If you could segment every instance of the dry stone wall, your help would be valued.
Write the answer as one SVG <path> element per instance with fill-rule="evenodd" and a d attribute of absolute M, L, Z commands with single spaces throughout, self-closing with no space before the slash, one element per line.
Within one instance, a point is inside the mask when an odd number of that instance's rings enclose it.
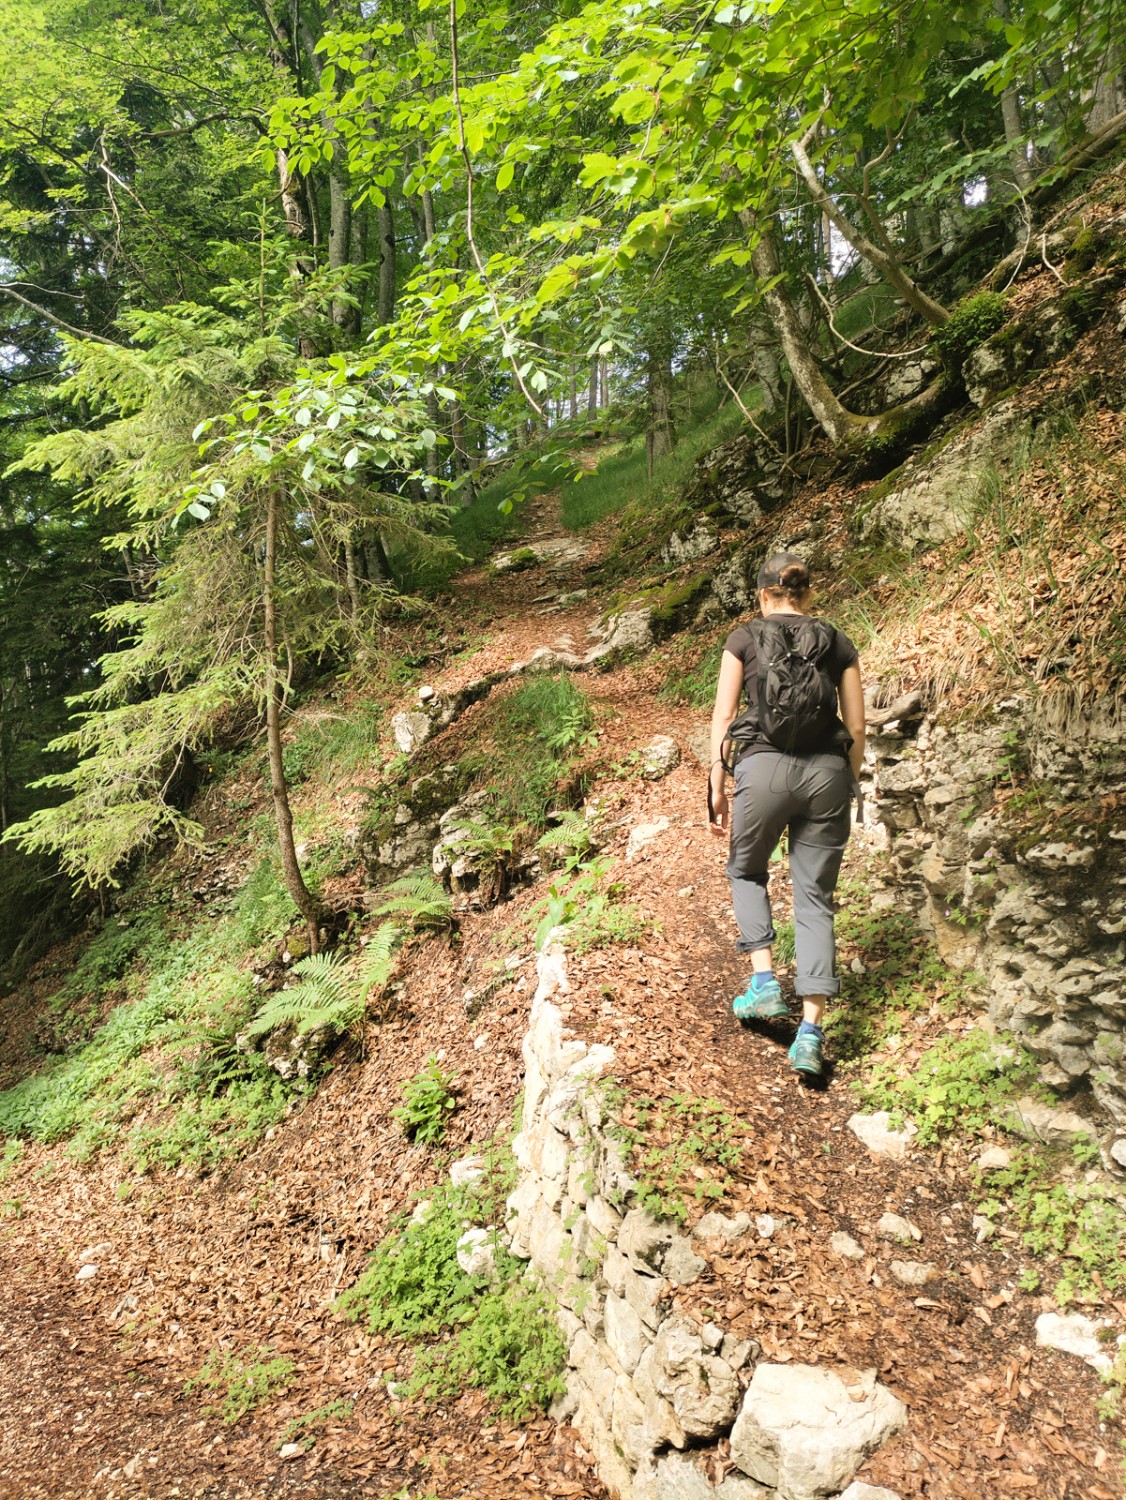
<path fill-rule="evenodd" d="M 637 1187 L 608 1111 L 605 1079 L 613 1073 L 614 1051 L 567 1035 L 557 998 L 567 989 L 565 954 L 551 941 L 539 959 L 537 990 L 524 1043 L 525 1085 L 521 1131 L 515 1144 L 520 1176 L 510 1200 L 507 1227 L 513 1251 L 536 1267 L 558 1303 L 560 1322 L 569 1350 L 568 1394 L 555 1413 L 576 1423 L 608 1487 L 623 1500 L 821 1500 L 844 1492 L 861 1462 L 907 1421 L 905 1407 L 868 1372 L 847 1382 L 833 1371 L 804 1365 L 758 1363 L 758 1345 L 735 1339 L 715 1323 L 700 1325 L 676 1306 L 677 1292 L 707 1270 L 698 1241 L 754 1233 L 749 1215 L 708 1214 L 698 1227 L 696 1240 L 675 1225 L 653 1218 L 637 1202 Z M 720 1461 L 719 1442 L 726 1438 L 731 1461 Z"/>

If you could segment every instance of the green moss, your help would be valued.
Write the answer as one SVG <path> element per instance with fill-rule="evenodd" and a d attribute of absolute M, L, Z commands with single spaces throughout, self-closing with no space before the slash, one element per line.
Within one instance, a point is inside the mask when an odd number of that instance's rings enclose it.
<path fill-rule="evenodd" d="M 988 291 L 979 291 L 960 300 L 955 306 L 948 321 L 933 334 L 933 343 L 948 371 L 958 372 L 971 352 L 997 332 L 1008 319 L 1008 304 L 1004 294 Z"/>
<path fill-rule="evenodd" d="M 512 553 L 504 570 L 506 572 L 515 572 L 527 570 L 539 564 L 539 558 L 535 551 L 529 547 L 522 547 Z"/>
<path fill-rule="evenodd" d="M 1065 268 L 1071 276 L 1082 274 L 1092 269 L 1099 259 L 1104 246 L 1104 237 L 1098 228 L 1089 224 L 1079 230 L 1072 242 L 1065 260 Z"/>

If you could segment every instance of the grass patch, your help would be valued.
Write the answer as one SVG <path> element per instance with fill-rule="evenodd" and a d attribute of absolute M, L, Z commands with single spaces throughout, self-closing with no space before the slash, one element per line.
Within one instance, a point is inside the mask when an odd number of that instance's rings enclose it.
<path fill-rule="evenodd" d="M 714 389 L 699 401 L 684 423 L 673 453 L 655 462 L 653 475 L 649 477 L 644 432 L 607 451 L 596 468 L 564 483 L 561 492 L 563 526 L 579 532 L 622 510 L 628 504 L 644 511 L 660 500 L 679 494 L 699 456 L 733 436 L 745 420 L 735 403 L 719 406 L 719 394 Z"/>

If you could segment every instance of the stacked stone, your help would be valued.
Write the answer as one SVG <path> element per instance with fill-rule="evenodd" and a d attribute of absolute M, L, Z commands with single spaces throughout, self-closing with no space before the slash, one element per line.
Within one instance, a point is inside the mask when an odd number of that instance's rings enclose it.
<path fill-rule="evenodd" d="M 758 1364 L 744 1392 L 745 1379 L 760 1350 L 752 1342 L 736 1340 L 716 1324 L 698 1325 L 672 1305 L 676 1289 L 693 1281 L 708 1268 L 687 1234 L 636 1206 L 636 1190 L 598 1082 L 616 1060 L 612 1048 L 567 1037 L 555 997 L 568 988 L 562 948 L 550 940 L 538 964 L 539 981 L 524 1045 L 525 1081 L 522 1128 L 515 1145 L 521 1176 L 509 1201 L 507 1226 L 514 1254 L 532 1262 L 557 1300 L 569 1361 L 568 1395 L 554 1413 L 575 1421 L 607 1485 L 624 1500 L 814 1500 L 841 1493 L 864 1458 L 906 1421 L 905 1408 L 867 1372 L 849 1384 L 835 1373 L 807 1366 Z M 709 1214 L 697 1228 L 698 1238 L 733 1238 L 752 1231 L 750 1218 Z M 727 1437 L 733 1470 L 716 1480 L 719 1441 Z"/>

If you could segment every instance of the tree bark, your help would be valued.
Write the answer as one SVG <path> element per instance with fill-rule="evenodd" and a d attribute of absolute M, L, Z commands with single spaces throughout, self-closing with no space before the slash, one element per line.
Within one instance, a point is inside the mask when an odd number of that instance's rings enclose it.
<path fill-rule="evenodd" d="M 651 335 L 647 351 L 646 370 L 647 415 L 646 436 L 647 468 L 648 478 L 652 478 L 657 460 L 671 453 L 675 445 L 676 436 L 671 414 L 672 360 L 672 339 L 668 329 L 662 325 Z"/>
<path fill-rule="evenodd" d="M 598 411 L 599 395 L 599 362 L 597 356 L 592 361 L 588 389 L 587 409 L 588 415 L 592 416 Z"/>
<path fill-rule="evenodd" d="M 393 215 L 390 199 L 386 198 L 378 210 L 379 260 L 379 278 L 377 314 L 379 326 L 385 326 L 392 321 L 396 296 L 396 242 Z"/>
<path fill-rule="evenodd" d="M 818 177 L 806 151 L 804 141 L 793 141 L 792 151 L 800 173 L 811 195 L 824 215 L 858 253 L 872 264 L 912 310 L 933 326 L 942 326 L 950 316 L 947 310 L 932 298 L 912 279 L 891 247 L 886 235 L 881 233 L 885 244 L 877 245 L 849 220 Z"/>
<path fill-rule="evenodd" d="M 759 379 L 764 414 L 771 416 L 781 407 L 783 399 L 783 385 L 775 336 L 769 320 L 760 308 L 755 308 L 749 320 L 749 329 L 752 363 Z"/>
<path fill-rule="evenodd" d="M 306 923 L 311 953 L 316 954 L 319 948 L 320 910 L 304 881 L 297 855 L 293 832 L 293 822 L 284 767 L 281 727 L 281 714 L 286 692 L 278 666 L 278 645 L 276 607 L 276 573 L 279 494 L 271 487 L 267 502 L 263 591 L 264 643 L 267 676 L 266 723 L 270 781 L 283 873 L 288 892 Z"/>

